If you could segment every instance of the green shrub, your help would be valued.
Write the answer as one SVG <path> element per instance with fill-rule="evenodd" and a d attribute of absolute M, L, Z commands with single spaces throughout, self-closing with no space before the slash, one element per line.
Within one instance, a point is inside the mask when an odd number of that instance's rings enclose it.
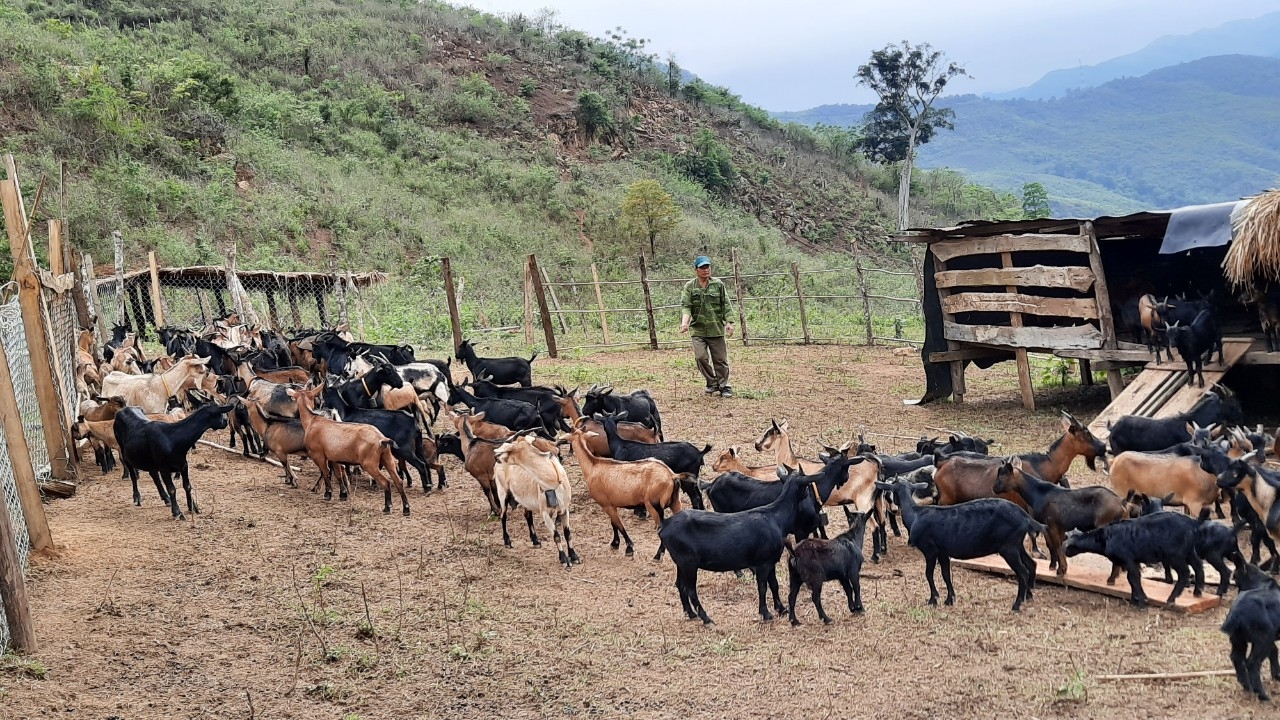
<path fill-rule="evenodd" d="M 693 148 L 680 153 L 675 159 L 676 168 L 712 193 L 723 193 L 732 187 L 736 181 L 737 173 L 728 150 L 710 130 L 703 128 L 696 133 L 693 142 Z"/>
<path fill-rule="evenodd" d="M 583 91 L 578 98 L 577 118 L 590 140 L 594 140 L 603 135 L 607 136 L 614 130 L 614 122 L 610 103 L 601 95 L 593 91 Z"/>
<path fill-rule="evenodd" d="M 537 81 L 531 78 L 527 78 L 520 82 L 518 92 L 521 97 L 528 98 L 533 96 L 539 87 Z"/>

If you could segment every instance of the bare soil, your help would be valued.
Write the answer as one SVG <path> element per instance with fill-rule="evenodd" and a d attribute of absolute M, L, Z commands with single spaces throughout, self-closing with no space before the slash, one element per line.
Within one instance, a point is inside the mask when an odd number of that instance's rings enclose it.
<path fill-rule="evenodd" d="M 929 608 L 920 555 L 892 536 L 887 560 L 864 568 L 865 615 L 851 616 L 836 584 L 824 592 L 834 625 L 823 626 L 802 593 L 798 629 L 781 620 L 760 622 L 752 578 L 701 574 L 701 596 L 716 625 L 686 620 L 679 606 L 670 559 L 655 564 L 656 536 L 651 523 L 625 517 L 638 546 L 635 558 L 610 549 L 608 520 L 586 497 L 575 462 L 566 459 L 576 489 L 571 525 L 584 565 L 561 570 L 552 543 L 532 549 L 519 520 L 513 523 L 514 548 L 506 549 L 474 481 L 448 458 L 449 489 L 423 496 L 415 481 L 411 517 L 381 514 L 381 494 L 361 488 L 347 504 L 283 485 L 277 468 L 202 446 L 192 456 L 193 480 L 204 514 L 176 523 L 147 486 L 142 508 L 131 506 L 129 484 L 91 469 L 77 496 L 46 505 L 60 558 L 35 562 L 28 578 L 40 647 L 30 658 L 0 662 L 0 717 L 128 718 L 729 717 L 891 717 L 1220 718 L 1270 715 L 1228 676 L 1166 682 L 1098 682 L 1096 674 L 1229 669 L 1222 608 L 1200 615 L 1133 609 L 1121 600 L 1044 584 L 1020 615 L 1009 612 L 1017 586 L 1008 579 L 956 569 L 957 605 Z M 580 386 L 609 380 L 622 389 L 649 386 L 660 403 L 668 437 L 744 447 L 751 461 L 768 462 L 748 446 L 772 418 L 789 418 L 799 453 L 816 455 L 819 442 L 838 443 L 863 426 L 886 452 L 911 447 L 907 438 L 957 428 L 1000 440 L 1000 453 L 1042 449 L 1057 437 L 1057 411 L 1065 406 L 1086 421 L 1105 405 L 1105 388 L 1044 390 L 1034 414 L 1020 409 L 1012 363 L 971 372 L 966 403 L 903 407 L 924 390 L 918 357 L 854 347 L 733 348 L 735 399 L 706 398 L 687 351 L 613 353 L 535 363 L 538 380 Z M 1102 482 L 1079 463 L 1071 475 L 1078 482 Z M 302 478 L 316 477 L 306 461 Z"/>

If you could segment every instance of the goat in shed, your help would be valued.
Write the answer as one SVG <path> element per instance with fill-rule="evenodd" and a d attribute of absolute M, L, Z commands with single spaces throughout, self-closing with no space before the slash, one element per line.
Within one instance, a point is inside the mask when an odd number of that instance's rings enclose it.
<path fill-rule="evenodd" d="M 194 498 L 190 482 L 187 455 L 202 435 L 209 429 L 224 429 L 227 425 L 226 415 L 232 408 L 231 404 L 221 406 L 210 404 L 202 407 L 185 419 L 172 423 L 149 421 L 138 407 L 127 407 L 117 413 L 113 421 L 114 434 L 119 445 L 121 461 L 132 482 L 134 504 L 140 507 L 141 499 L 137 483 L 139 470 L 148 472 L 154 481 L 162 501 L 169 505 L 174 519 L 185 520 L 185 516 L 179 507 L 172 475 L 181 475 L 188 510 L 193 513 L 200 513 Z"/>
<path fill-rule="evenodd" d="M 1220 365 L 1224 363 L 1222 330 L 1215 316 L 1208 308 L 1201 311 L 1188 325 L 1171 324 L 1166 326 L 1167 341 L 1171 347 L 1177 347 L 1186 365 L 1188 375 L 1186 385 L 1191 386 L 1193 379 L 1198 378 L 1198 386 L 1204 388 L 1203 364 L 1206 354 L 1212 361 L 1212 353 L 1216 348 Z"/>
<path fill-rule="evenodd" d="M 473 377 L 487 376 L 494 384 L 505 385 L 517 384 L 523 387 L 532 387 L 532 374 L 531 363 L 538 356 L 535 351 L 528 360 L 518 357 L 484 358 L 477 356 L 474 346 L 469 340 L 463 339 L 456 349 L 455 355 L 457 359 L 465 364 Z"/>
<path fill-rule="evenodd" d="M 1035 564 L 1022 546 L 1028 535 L 1044 532 L 1045 526 L 1037 522 L 1021 508 L 1006 500 L 998 498 L 979 499 L 953 506 L 918 506 L 913 496 L 914 485 L 904 480 L 890 484 L 881 482 L 876 485 L 882 491 L 892 493 L 908 531 L 909 545 L 918 549 L 926 560 L 925 574 L 930 588 L 929 605 L 937 605 L 938 593 L 934 578 L 935 566 L 941 565 L 942 576 L 947 588 L 946 606 L 954 604 L 955 596 L 950 567 L 950 559 L 970 559 L 998 553 L 1009 566 L 1018 583 L 1018 591 L 1012 610 L 1017 613 L 1024 602 L 1032 599 L 1035 582 Z"/>
<path fill-rule="evenodd" d="M 572 546 L 569 522 L 569 507 L 572 491 L 565 469 L 554 453 L 538 450 L 532 437 L 519 437 L 498 447 L 494 452 L 496 462 L 494 472 L 495 488 L 501 512 L 504 546 L 511 547 L 512 543 L 507 527 L 508 502 L 513 501 L 524 509 L 533 547 L 540 547 L 541 543 L 533 529 L 533 513 L 538 513 L 557 546 L 560 563 L 567 569 L 581 560 Z"/>
<path fill-rule="evenodd" d="M 796 616 L 796 602 L 801 586 L 808 585 L 812 601 L 823 624 L 832 624 L 821 604 L 821 593 L 824 582 L 837 579 L 845 590 L 851 614 L 864 612 L 861 595 L 860 578 L 863 561 L 863 546 L 868 513 L 857 513 L 847 531 L 830 540 L 807 539 L 796 545 L 788 538 L 784 538 L 784 545 L 789 552 L 788 566 L 790 586 L 788 604 L 790 621 L 793 626 L 801 624 Z"/>

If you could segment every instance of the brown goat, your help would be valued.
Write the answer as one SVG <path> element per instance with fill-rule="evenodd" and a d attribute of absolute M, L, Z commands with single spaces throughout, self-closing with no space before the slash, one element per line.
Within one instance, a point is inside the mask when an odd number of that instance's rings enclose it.
<path fill-rule="evenodd" d="M 410 509 L 404 486 L 397 472 L 390 446 L 392 442 L 373 426 L 356 423 L 340 423 L 314 413 L 314 399 L 323 392 L 325 386 L 321 385 L 311 390 L 287 390 L 288 394 L 296 399 L 308 454 L 319 469 L 326 487 L 325 498 L 331 499 L 331 479 L 334 463 L 358 465 L 384 489 L 384 513 L 389 513 L 391 508 L 392 489 L 397 490 L 401 498 L 403 515 L 410 515 Z M 346 500 L 347 484 L 340 480 L 340 500 Z"/>
<path fill-rule="evenodd" d="M 576 401 L 577 388 L 573 391 L 565 393 L 557 399 L 563 414 L 570 427 L 581 428 L 592 434 L 588 436 L 588 446 L 597 457 L 612 457 L 606 434 L 600 421 L 582 416 Z M 622 439 L 635 442 L 656 443 L 660 441 L 657 431 L 640 423 L 629 421 L 617 421 L 618 436 Z"/>
<path fill-rule="evenodd" d="M 734 472 L 763 481 L 778 481 L 778 465 L 752 466 L 746 465 L 739 457 L 737 447 L 730 447 L 722 452 L 712 465 L 712 469 L 717 473 Z"/>
<path fill-rule="evenodd" d="M 496 460 L 495 452 L 498 447 L 516 437 L 507 427 L 485 421 L 483 412 L 465 416 L 446 409 L 447 415 L 457 430 L 464 453 L 464 469 L 477 480 L 494 516 L 500 516 L 502 511 L 496 488 L 494 475 Z M 540 451 L 558 453 L 558 446 L 550 441 L 538 437 L 533 444 Z"/>
<path fill-rule="evenodd" d="M 1198 458 L 1175 455 L 1127 451 L 1119 454 L 1112 462 L 1110 479 L 1113 490 L 1119 495 L 1123 496 L 1132 491 L 1158 497 L 1173 493 L 1175 504 L 1182 504 L 1190 515 L 1197 518 L 1202 507 L 1212 506 L 1219 496 L 1219 490 L 1215 476 L 1202 470 Z"/>
<path fill-rule="evenodd" d="M 289 463 L 289 454 L 306 454 L 305 435 L 300 420 L 293 418 L 286 420 L 268 420 L 259 403 L 239 399 L 246 405 L 249 422 L 254 431 L 261 437 L 267 450 L 274 454 L 283 467 L 285 475 L 285 482 L 292 487 L 297 487 L 296 478 Z"/>
<path fill-rule="evenodd" d="M 826 466 L 819 461 L 796 458 L 788 432 L 788 421 L 784 420 L 781 424 L 771 419 L 771 425 L 757 439 L 754 444 L 756 450 L 762 452 L 771 450 L 775 452 L 777 464 L 793 468 L 798 468 L 806 475 L 818 474 Z"/>
<path fill-rule="evenodd" d="M 682 510 L 679 480 L 689 474 L 677 475 L 663 462 L 653 459 L 622 461 L 596 456 L 589 450 L 588 431 L 578 428 L 561 437 L 570 444 L 582 471 L 590 497 L 602 508 L 609 518 L 613 531 L 612 548 L 619 548 L 619 533 L 626 542 L 626 556 L 634 555 L 633 543 L 620 518 L 618 509 L 643 505 L 648 509 L 657 529 L 661 529 L 664 509 L 670 508 L 674 515 Z M 664 549 L 661 542 L 653 560 L 659 560 Z"/>

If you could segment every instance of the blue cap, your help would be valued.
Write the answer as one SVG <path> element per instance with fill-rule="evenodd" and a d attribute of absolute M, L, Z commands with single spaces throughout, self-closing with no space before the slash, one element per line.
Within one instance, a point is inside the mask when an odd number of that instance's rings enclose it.
<path fill-rule="evenodd" d="M 702 255 L 695 257 L 694 263 L 694 267 L 697 268 L 704 266 L 711 266 L 711 261 L 709 257 Z"/>

